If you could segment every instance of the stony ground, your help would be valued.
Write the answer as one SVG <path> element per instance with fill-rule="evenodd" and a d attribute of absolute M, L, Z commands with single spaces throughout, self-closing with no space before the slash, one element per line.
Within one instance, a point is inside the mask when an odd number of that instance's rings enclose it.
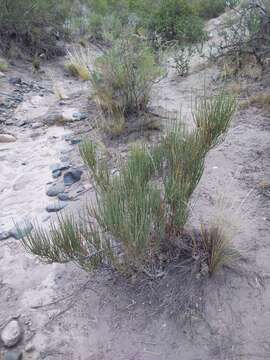
<path fill-rule="evenodd" d="M 93 193 L 84 167 L 78 155 L 78 143 L 85 134 L 94 137 L 98 136 L 95 127 L 95 109 L 89 98 L 89 84 L 69 77 L 63 71 L 63 59 L 42 66 L 44 73 L 33 74 L 30 65 L 20 63 L 11 65 L 9 70 L 0 80 L 0 133 L 5 134 L 0 141 L 0 235 L 3 239 L 0 243 L 0 327 L 1 331 L 0 359 L 19 359 L 23 353 L 23 359 L 122 360 L 182 359 L 187 360 L 215 360 L 270 359 L 270 273 L 269 262 L 270 216 L 269 212 L 270 188 L 270 112 L 254 107 L 238 110 L 225 141 L 208 155 L 204 176 L 193 199 L 194 206 L 189 224 L 196 225 L 201 219 L 206 223 L 219 212 L 238 229 L 233 242 L 246 259 L 237 271 L 224 270 L 206 283 L 200 298 L 194 299 L 204 306 L 199 316 L 195 311 L 185 324 L 175 310 L 184 296 L 179 278 L 178 297 L 170 299 L 170 273 L 163 280 L 163 289 L 157 292 L 157 284 L 141 282 L 137 288 L 106 270 L 89 275 L 74 265 L 42 264 L 38 259 L 26 253 L 17 237 L 14 221 L 25 222 L 27 231 L 35 217 L 45 225 L 55 216 L 58 205 L 67 209 L 79 208 Z M 154 87 L 151 108 L 172 112 L 181 110 L 186 123 L 191 123 L 190 103 L 194 93 L 201 93 L 206 87 L 210 93 L 223 84 L 218 79 L 219 70 L 214 66 L 202 67 L 195 63 L 189 76 L 181 80 L 171 68 L 167 78 Z M 262 79 L 245 81 L 245 96 L 259 91 L 270 92 L 268 71 Z M 129 141 L 137 140 L 133 136 L 123 142 L 110 143 L 112 153 L 121 154 L 126 151 Z M 60 101 L 53 90 L 55 86 L 65 94 Z"/>

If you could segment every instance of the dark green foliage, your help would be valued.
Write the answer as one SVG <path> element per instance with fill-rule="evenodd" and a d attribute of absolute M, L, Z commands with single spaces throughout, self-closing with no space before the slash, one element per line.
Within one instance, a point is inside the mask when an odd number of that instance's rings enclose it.
<path fill-rule="evenodd" d="M 195 5 L 199 15 L 200 16 L 205 19 L 210 19 L 215 18 L 222 14 L 225 10 L 228 3 L 230 2 L 227 0 L 195 0 L 194 3 L 194 7 Z"/>
<path fill-rule="evenodd" d="M 203 29 L 203 23 L 202 19 L 198 16 L 196 11 L 191 2 L 186 0 L 162 0 L 159 7 L 153 14 L 149 22 L 149 28 L 151 32 L 155 32 L 161 35 L 164 40 L 169 41 L 176 40 L 180 42 L 195 42 L 203 40 L 205 36 Z"/>
<path fill-rule="evenodd" d="M 70 13 L 71 4 L 71 0 L 61 0 L 57 1 L 51 0 L 22 0 L 18 1 L 10 0 L 0 0 L 0 35 L 2 42 L 1 46 L 2 50 L 8 52 L 10 44 L 10 42 L 14 42 L 29 51 L 33 55 L 40 51 L 47 52 L 48 56 L 53 55 L 54 52 L 58 52 L 55 46 L 56 39 L 64 33 L 64 24 Z"/>

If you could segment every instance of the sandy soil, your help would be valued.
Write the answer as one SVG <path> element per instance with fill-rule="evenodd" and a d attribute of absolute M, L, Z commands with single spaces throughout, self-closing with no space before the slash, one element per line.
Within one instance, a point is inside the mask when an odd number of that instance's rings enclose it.
<path fill-rule="evenodd" d="M 135 287 L 107 271 L 88 274 L 73 265 L 42 264 L 38 259 L 26 254 L 19 241 L 9 239 L 0 243 L 0 326 L 4 325 L 10 318 L 17 317 L 22 326 L 25 335 L 17 348 L 23 351 L 27 344 L 33 343 L 36 349 L 30 353 L 24 352 L 23 359 L 108 360 L 177 360 L 245 360 L 270 359 L 270 277 L 269 248 L 270 230 L 269 194 L 263 190 L 262 182 L 270 184 L 270 113 L 256 108 L 249 108 L 245 110 L 238 110 L 225 141 L 210 153 L 207 159 L 205 172 L 193 200 L 195 204 L 190 223 L 198 224 L 201 218 L 207 223 L 219 210 L 218 202 L 222 197 L 230 206 L 225 212 L 239 228 L 234 240 L 235 245 L 247 260 L 241 271 L 222 271 L 205 284 L 203 296 L 203 310 L 200 317 L 194 312 L 188 323 L 183 323 L 167 305 L 163 306 L 160 294 L 156 293 L 156 284 L 141 284 Z M 51 180 L 49 166 L 56 161 L 66 143 L 61 136 L 67 132 L 77 132 L 77 127 L 60 127 L 44 127 L 40 130 L 16 128 L 17 141 L 4 147 L 0 153 L 1 216 L 0 224 L 8 225 L 11 218 L 23 215 L 39 216 L 44 211 L 46 183 Z M 200 92 L 206 87 L 211 92 L 218 86 L 215 80 L 218 74 L 217 67 L 209 67 L 199 71 L 195 64 L 191 74 L 184 79 L 178 78 L 173 71 L 154 88 L 152 104 L 173 112 L 182 108 L 182 114 L 187 123 L 191 121 L 190 107 L 192 94 Z M 77 81 L 68 79 L 61 84 L 68 93 L 68 88 L 81 96 L 70 99 L 66 106 L 84 107 L 88 89 Z M 257 91 L 260 87 L 269 91 L 269 74 L 262 82 L 249 84 L 249 91 Z M 59 65 L 51 64 L 60 82 L 63 76 Z M 32 120 L 31 109 L 28 100 L 22 106 Z M 57 106 L 49 95 L 42 104 Z M 72 161 L 78 161 L 77 148 L 72 147 Z M 164 304 L 170 304 L 169 284 L 168 295 L 164 297 Z M 80 206 L 85 197 L 81 197 L 79 201 L 70 207 Z M 181 297 L 181 279 L 179 278 L 179 300 Z M 47 86 L 51 86 L 50 80 L 41 80 Z M 162 283 L 171 282 L 168 274 Z M 15 128 L 7 127 L 10 133 L 15 133 Z M 82 132 L 87 130 L 81 125 Z M 5 352 L 0 344 L 0 351 Z M 27 165 L 20 165 L 25 161 Z"/>

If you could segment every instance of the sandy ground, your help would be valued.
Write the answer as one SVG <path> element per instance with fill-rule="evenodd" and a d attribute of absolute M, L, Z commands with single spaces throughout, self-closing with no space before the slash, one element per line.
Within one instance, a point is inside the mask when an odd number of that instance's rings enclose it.
<path fill-rule="evenodd" d="M 106 271 L 89 274 L 72 265 L 42 264 L 38 259 L 26 253 L 19 241 L 9 239 L 0 243 L 0 328 L 12 317 L 18 318 L 24 333 L 23 340 L 16 348 L 25 352 L 22 359 L 105 360 L 216 360 L 245 360 L 270 359 L 270 249 L 269 245 L 270 231 L 269 194 L 263 190 L 262 182 L 270 184 L 270 113 L 256 108 L 249 108 L 245 110 L 238 110 L 224 142 L 212 151 L 207 158 L 205 171 L 193 200 L 194 206 L 190 223 L 198 224 L 201 219 L 207 223 L 219 210 L 218 202 L 222 198 L 230 205 L 225 214 L 233 219 L 238 228 L 234 241 L 235 246 L 248 259 L 242 272 L 222 271 L 206 284 L 204 296 L 204 310 L 200 317 L 194 315 L 188 323 L 183 324 L 175 313 L 170 317 L 170 309 L 161 309 L 152 301 L 141 296 L 146 291 L 127 285 L 123 280 Z M 32 216 L 42 216 L 47 199 L 45 193 L 46 183 L 51 180 L 49 166 L 57 160 L 61 152 L 67 145 L 62 136 L 77 129 L 58 127 L 43 128 L 36 135 L 37 130 L 16 128 L 17 141 L 4 147 L 0 153 L 1 216 L 0 224 L 8 225 L 11 218 L 16 218 L 26 214 Z M 214 81 L 218 73 L 216 66 L 200 70 L 196 66 L 185 79 L 178 78 L 173 71 L 154 88 L 152 104 L 173 112 L 182 109 L 182 114 L 188 124 L 191 120 L 190 107 L 192 96 L 206 88 L 211 92 L 217 85 Z M 63 81 L 62 85 L 67 93 L 73 89 L 74 93 L 87 95 L 87 87 L 74 80 Z M 36 114 L 28 104 L 21 105 L 25 115 L 36 121 Z M 250 89 L 267 88 L 267 77 L 259 84 L 250 83 Z M 67 104 L 73 107 L 82 104 L 81 97 L 75 98 Z M 24 351 L 25 345 L 33 342 L 35 349 L 31 354 Z M 56 106 L 49 94 L 42 106 Z M 76 146 L 72 148 L 72 161 L 79 161 Z M 62 77 L 60 69 L 53 64 L 51 69 L 56 71 L 60 82 Z M 73 206 L 79 207 L 85 197 L 81 197 Z M 150 295 L 155 291 L 154 285 L 148 285 Z M 49 86 L 51 81 L 40 80 Z M 10 127 L 9 132 L 14 133 L 15 128 Z M 5 351 L 0 343 L 0 351 Z M 181 278 L 178 286 L 181 290 Z"/>

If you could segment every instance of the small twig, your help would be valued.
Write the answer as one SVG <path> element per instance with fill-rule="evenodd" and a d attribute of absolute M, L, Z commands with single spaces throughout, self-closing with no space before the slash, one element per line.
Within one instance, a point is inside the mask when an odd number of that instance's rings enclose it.
<path fill-rule="evenodd" d="M 44 304 L 30 307 L 33 309 L 37 309 L 49 306 L 54 305 L 72 297 L 77 295 L 78 294 L 82 291 L 89 289 L 98 294 L 98 292 L 92 288 L 89 288 L 88 285 L 91 281 L 92 280 L 89 280 L 72 293 L 59 299 L 56 299 L 56 300 L 49 303 Z"/>

